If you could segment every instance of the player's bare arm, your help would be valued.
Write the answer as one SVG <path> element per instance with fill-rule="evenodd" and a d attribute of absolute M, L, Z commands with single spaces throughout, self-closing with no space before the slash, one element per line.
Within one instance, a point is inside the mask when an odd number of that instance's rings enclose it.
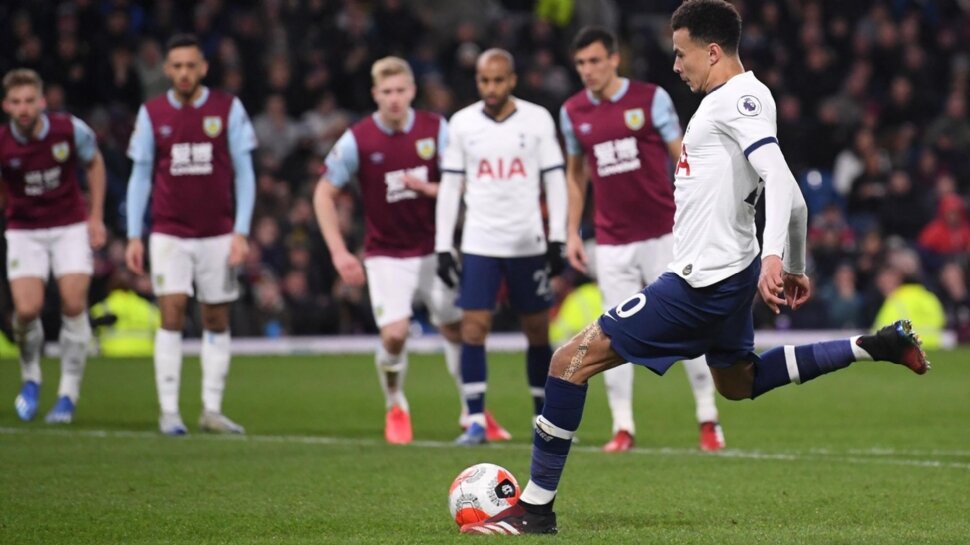
<path fill-rule="evenodd" d="M 99 150 L 96 150 L 93 157 L 85 166 L 89 189 L 90 208 L 88 218 L 88 231 L 91 248 L 96 250 L 104 246 L 106 242 L 106 230 L 103 220 L 104 203 L 106 188 L 106 173 L 103 157 Z"/>
<path fill-rule="evenodd" d="M 249 252 L 248 236 L 240 233 L 233 233 L 231 241 L 230 251 L 227 262 L 230 267 L 237 267 L 243 264 Z"/>
<path fill-rule="evenodd" d="M 348 251 L 339 227 L 335 200 L 340 191 L 333 183 L 324 177 L 318 182 L 314 192 L 313 203 L 318 223 L 332 258 L 332 262 L 342 281 L 351 286 L 358 287 L 364 285 L 365 277 L 363 266 L 358 258 Z"/>
<path fill-rule="evenodd" d="M 682 138 L 678 138 L 666 143 L 667 149 L 671 159 L 675 164 L 678 162 L 681 156 L 683 148 L 682 144 L 683 140 Z"/>
<path fill-rule="evenodd" d="M 586 171 L 585 155 L 568 155 L 566 159 L 566 172 L 568 195 L 567 237 L 567 257 L 572 267 L 584 274 L 588 272 L 587 267 L 588 260 L 580 233 L 579 233 L 589 180 Z"/>
<path fill-rule="evenodd" d="M 133 273 L 140 276 L 145 274 L 144 265 L 144 245 L 140 237 L 138 238 L 129 238 L 125 252 L 125 262 L 128 269 Z"/>
<path fill-rule="evenodd" d="M 416 192 L 424 197 L 433 198 L 437 198 L 439 185 L 437 182 L 424 180 L 410 174 L 404 174 L 402 178 L 406 188 Z"/>

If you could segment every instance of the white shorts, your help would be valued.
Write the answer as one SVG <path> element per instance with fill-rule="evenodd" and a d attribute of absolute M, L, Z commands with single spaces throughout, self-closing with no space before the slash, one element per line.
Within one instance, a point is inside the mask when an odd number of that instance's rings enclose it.
<path fill-rule="evenodd" d="M 604 310 L 608 310 L 640 290 L 663 274 L 672 260 L 674 239 L 672 233 L 657 238 L 621 245 L 597 245 L 595 249 L 595 265 L 598 284 L 602 293 Z"/>
<path fill-rule="evenodd" d="M 237 271 L 228 265 L 232 234 L 201 238 L 182 238 L 159 233 L 152 233 L 149 238 L 149 247 L 151 266 L 151 277 L 154 294 L 158 296 L 173 294 L 195 295 L 200 303 L 215 304 L 230 302 L 238 299 L 238 284 Z"/>
<path fill-rule="evenodd" d="M 463 312 L 456 305 L 456 291 L 446 286 L 437 276 L 436 271 L 437 264 L 436 256 L 432 255 L 406 258 L 382 257 L 371 257 L 364 260 L 372 308 L 377 325 L 381 327 L 399 320 L 411 318 L 412 312 L 412 303 L 419 300 L 428 308 L 432 323 L 439 326 L 460 321 Z"/>
<path fill-rule="evenodd" d="M 38 277 L 46 282 L 52 271 L 55 278 L 70 274 L 82 274 L 91 275 L 93 271 L 93 256 L 89 241 L 87 226 L 84 222 L 64 226 L 40 229 L 6 230 L 5 235 L 7 243 L 7 275 L 10 280 L 28 277 Z"/>

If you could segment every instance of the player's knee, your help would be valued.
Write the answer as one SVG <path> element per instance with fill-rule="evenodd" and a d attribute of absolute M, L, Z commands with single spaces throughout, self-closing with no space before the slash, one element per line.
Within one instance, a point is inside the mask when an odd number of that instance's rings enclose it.
<path fill-rule="evenodd" d="M 42 309 L 42 304 L 21 304 L 14 310 L 18 321 L 25 324 L 31 322 L 39 317 Z"/>
<path fill-rule="evenodd" d="M 576 353 L 576 345 L 572 341 L 556 349 L 550 362 L 549 373 L 550 376 L 561 377 L 565 374 L 565 372 L 569 367 Z"/>
<path fill-rule="evenodd" d="M 161 318 L 161 328 L 168 331 L 173 331 L 180 332 L 183 330 L 184 322 L 184 316 L 180 314 L 178 315 L 172 315 L 166 316 L 164 313 Z"/>
<path fill-rule="evenodd" d="M 719 393 L 728 400 L 735 401 L 739 401 L 752 398 L 752 390 L 750 386 L 736 383 L 730 383 L 716 382 L 716 387 Z"/>
<path fill-rule="evenodd" d="M 463 343 L 475 345 L 480 345 L 484 344 L 488 331 L 488 329 L 481 324 L 473 322 L 463 322 L 461 328 L 461 338 Z"/>
<path fill-rule="evenodd" d="M 84 301 L 77 301 L 64 299 L 62 300 L 61 309 L 62 314 L 69 317 L 74 317 L 79 315 L 86 310 L 86 305 Z"/>
<path fill-rule="evenodd" d="M 398 354 L 403 350 L 407 337 L 405 333 L 395 331 L 385 334 L 382 333 L 382 343 L 386 351 L 392 354 Z"/>

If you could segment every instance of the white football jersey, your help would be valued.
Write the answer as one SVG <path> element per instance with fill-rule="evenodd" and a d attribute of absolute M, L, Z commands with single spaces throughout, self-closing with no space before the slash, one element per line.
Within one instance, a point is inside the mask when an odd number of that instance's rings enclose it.
<path fill-rule="evenodd" d="M 776 107 L 769 89 L 749 71 L 732 78 L 706 95 L 688 124 L 683 140 L 681 156 L 676 166 L 675 183 L 674 257 L 668 269 L 684 278 L 692 287 L 704 287 L 724 279 L 746 268 L 760 251 L 756 236 L 755 206 L 764 188 L 759 176 L 747 160 L 747 156 L 762 145 L 777 144 Z"/>
<path fill-rule="evenodd" d="M 544 107 L 513 97 L 516 107 L 515 112 L 499 123 L 486 114 L 481 101 L 456 112 L 449 121 L 448 145 L 442 157 L 442 171 L 462 174 L 465 180 L 464 197 L 466 208 L 461 248 L 463 252 L 493 257 L 517 257 L 543 254 L 547 250 L 540 205 L 540 183 L 544 172 L 563 168 L 563 158 L 552 117 Z M 445 233 L 443 239 L 450 239 L 450 233 Z M 444 246 L 450 246 L 450 241 L 445 241 Z"/>

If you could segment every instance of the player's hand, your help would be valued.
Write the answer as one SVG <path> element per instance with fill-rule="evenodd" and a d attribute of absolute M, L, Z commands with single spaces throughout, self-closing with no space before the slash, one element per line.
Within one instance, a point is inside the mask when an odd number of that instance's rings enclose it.
<path fill-rule="evenodd" d="M 588 260 L 582 240 L 579 236 L 574 234 L 567 237 L 566 255 L 571 266 L 578 271 L 584 274 L 588 274 L 587 266 Z"/>
<path fill-rule="evenodd" d="M 567 263 L 565 252 L 566 251 L 565 244 L 561 242 L 549 242 L 547 250 L 547 260 L 550 276 L 553 277 L 560 275 L 565 270 Z"/>
<path fill-rule="evenodd" d="M 409 174 L 403 174 L 402 179 L 406 188 L 426 197 L 433 198 L 437 196 L 437 185 Z"/>
<path fill-rule="evenodd" d="M 455 288 L 460 278 L 460 270 L 457 262 L 451 252 L 437 252 L 437 274 L 444 284 L 450 288 Z"/>
<path fill-rule="evenodd" d="M 137 275 L 142 275 L 145 273 L 144 268 L 144 246 L 141 238 L 133 238 L 128 240 L 125 252 L 125 260 L 127 268 L 133 273 Z"/>
<path fill-rule="evenodd" d="M 230 251 L 228 259 L 228 265 L 231 267 L 237 267 L 243 264 L 249 252 L 249 246 L 247 237 L 239 233 L 233 233 L 231 241 Z"/>
<path fill-rule="evenodd" d="M 786 300 L 780 296 L 784 292 L 785 286 L 783 276 L 783 268 L 781 259 L 777 256 L 771 255 L 763 258 L 759 281 L 758 282 L 758 292 L 765 303 L 772 312 L 776 314 L 780 313 L 780 305 L 786 305 Z"/>
<path fill-rule="evenodd" d="M 90 246 L 94 250 L 98 250 L 104 246 L 107 238 L 105 225 L 101 219 L 89 218 L 87 226 Z"/>
<path fill-rule="evenodd" d="M 804 274 L 794 274 L 785 272 L 782 276 L 784 285 L 784 292 L 787 305 L 793 310 L 798 310 L 812 295 L 810 278 Z"/>
<path fill-rule="evenodd" d="M 347 286 L 354 287 L 360 287 L 364 285 L 365 281 L 365 273 L 362 265 L 359 259 L 354 255 L 348 252 L 344 252 L 333 256 L 332 262 L 341 279 Z"/>

